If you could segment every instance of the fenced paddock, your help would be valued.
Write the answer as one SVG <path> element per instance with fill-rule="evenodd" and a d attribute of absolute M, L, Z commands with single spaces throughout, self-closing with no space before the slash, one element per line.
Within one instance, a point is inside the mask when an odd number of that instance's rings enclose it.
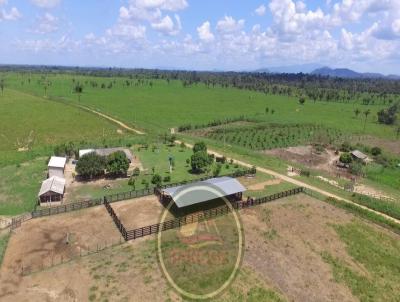
<path fill-rule="evenodd" d="M 192 223 L 210 219 L 230 213 L 232 209 L 240 210 L 277 200 L 283 198 L 301 193 L 304 191 L 304 187 L 298 187 L 290 190 L 255 199 L 250 199 L 246 201 L 240 201 L 232 203 L 232 208 L 230 206 L 226 205 L 210 209 L 200 212 L 169 220 L 164 222 L 146 226 L 135 229 L 129 230 L 125 227 L 112 208 L 108 203 L 104 204 L 112 210 L 108 210 L 110 214 L 125 240 L 128 241 L 158 233 L 158 232 L 178 228 L 181 226 Z"/>

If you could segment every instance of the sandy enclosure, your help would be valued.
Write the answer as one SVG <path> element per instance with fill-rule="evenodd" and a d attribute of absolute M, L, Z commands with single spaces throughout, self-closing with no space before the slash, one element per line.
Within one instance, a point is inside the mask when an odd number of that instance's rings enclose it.
<path fill-rule="evenodd" d="M 96 207 L 75 212 L 31 220 L 23 223 L 21 227 L 15 230 L 11 236 L 5 256 L 2 269 L 7 271 L 20 272 L 22 269 L 35 271 L 43 266 L 48 266 L 52 263 L 60 262 L 61 258 L 65 260 L 78 256 L 83 252 L 92 251 L 109 243 L 119 241 L 120 235 L 115 225 L 104 206 Z"/>
<path fill-rule="evenodd" d="M 130 230 L 151 225 L 156 224 L 160 222 L 160 217 L 164 210 L 163 206 L 155 195 L 151 195 L 149 196 L 110 204 L 119 218 L 126 228 Z M 170 218 L 173 216 L 167 216 Z"/>

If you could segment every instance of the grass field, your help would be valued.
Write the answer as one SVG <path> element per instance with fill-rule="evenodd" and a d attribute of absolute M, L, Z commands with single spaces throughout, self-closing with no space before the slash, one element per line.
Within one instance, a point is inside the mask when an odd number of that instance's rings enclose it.
<path fill-rule="evenodd" d="M 356 272 L 344 262 L 331 256 L 328 252 L 323 253 L 323 257 L 332 267 L 333 273 L 336 281 L 344 283 L 350 288 L 352 292 L 361 302 L 368 301 L 397 301 L 399 297 L 400 287 L 400 253 L 399 255 L 400 246 L 399 241 L 383 233 L 378 232 L 365 224 L 355 222 L 350 224 L 339 226 L 335 226 L 335 229 L 342 240 L 346 243 L 349 254 L 361 265 L 367 270 L 367 273 Z"/>
<path fill-rule="evenodd" d="M 47 168 L 47 158 L 39 157 L 39 158 L 17 165 L 11 165 L 0 168 L 0 215 L 14 215 L 33 210 L 37 200 L 37 195 L 39 191 L 41 183 L 46 178 Z"/>
<path fill-rule="evenodd" d="M 364 133 L 364 117 L 354 118 L 354 109 L 359 107 L 363 110 L 370 109 L 371 113 L 367 119 L 366 129 L 365 133 L 380 137 L 394 139 L 395 135 L 392 127 L 379 125 L 376 121 L 376 114 L 382 107 L 377 105 L 373 106 L 366 106 L 354 102 L 346 103 L 307 102 L 303 105 L 299 105 L 297 99 L 283 96 L 270 95 L 244 90 L 219 88 L 208 88 L 200 84 L 185 89 L 180 81 L 167 82 L 162 80 L 152 80 L 153 86 L 140 84 L 135 80 L 130 80 L 126 78 L 98 78 L 86 76 L 60 75 L 48 75 L 44 80 L 43 75 L 7 73 L 6 78 L 6 85 L 13 88 L 41 96 L 45 95 L 43 82 L 48 81 L 52 83 L 47 90 L 47 95 L 69 102 L 78 103 L 79 95 L 72 93 L 74 84 L 78 82 L 84 85 L 83 93 L 80 98 L 80 103 L 119 118 L 124 121 L 155 132 L 163 132 L 170 128 L 189 123 L 194 124 L 203 124 L 212 120 L 244 115 L 262 121 L 273 123 L 314 123 L 335 128 L 351 133 Z M 103 83 L 107 86 L 111 83 L 113 88 L 100 88 Z M 133 84 L 128 87 L 124 85 L 127 80 Z M 97 83 L 98 87 L 92 87 L 91 82 Z"/>

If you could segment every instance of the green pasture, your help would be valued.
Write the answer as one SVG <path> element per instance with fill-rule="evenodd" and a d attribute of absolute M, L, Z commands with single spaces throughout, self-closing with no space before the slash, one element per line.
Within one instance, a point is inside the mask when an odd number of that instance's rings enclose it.
<path fill-rule="evenodd" d="M 10 165 L 0 168 L 0 215 L 5 215 L 10 216 L 32 211 L 37 203 L 37 197 L 42 181 L 46 178 L 47 166 L 47 158 L 41 157 L 34 160 L 15 165 Z"/>
<path fill-rule="evenodd" d="M 6 89 L 4 95 L 0 95 L 0 152 L 5 151 L 16 151 L 21 148 L 31 149 L 48 145 L 53 145 L 70 141 L 92 140 L 95 138 L 106 138 L 124 135 L 117 133 L 117 127 L 103 119 L 101 119 L 90 113 L 46 99 L 32 96 L 28 94 Z"/>
<path fill-rule="evenodd" d="M 216 119 L 225 119 L 231 117 L 238 117 L 242 115 L 262 121 L 273 123 L 313 123 L 339 129 L 346 132 L 359 134 L 363 133 L 385 138 L 394 139 L 395 135 L 394 127 L 378 125 L 376 113 L 384 107 L 377 105 L 366 106 L 357 102 L 343 103 L 313 102 L 307 100 L 304 105 L 300 105 L 297 99 L 285 96 L 269 95 L 257 92 L 220 87 L 210 88 L 200 84 L 185 88 L 180 81 L 151 80 L 152 86 L 126 78 L 106 78 L 83 76 L 50 74 L 46 77 L 36 74 L 25 74 L 9 73 L 5 75 L 6 91 L 8 87 L 41 96 L 45 95 L 44 87 L 46 82 L 51 83 L 46 92 L 47 96 L 62 101 L 81 104 L 111 115 L 133 125 L 161 134 L 171 128 L 186 124 L 203 124 Z M 354 113 L 355 107 L 363 112 L 369 108 L 372 113 L 368 116 L 364 133 L 364 122 L 365 118 L 362 113 L 356 118 Z M 73 87 L 79 82 L 85 87 L 79 101 L 79 95 L 73 92 Z M 108 87 L 111 83 L 113 88 L 101 88 L 102 83 Z M 91 83 L 97 83 L 97 87 L 93 87 Z M 126 81 L 130 82 L 130 86 L 126 86 Z"/>

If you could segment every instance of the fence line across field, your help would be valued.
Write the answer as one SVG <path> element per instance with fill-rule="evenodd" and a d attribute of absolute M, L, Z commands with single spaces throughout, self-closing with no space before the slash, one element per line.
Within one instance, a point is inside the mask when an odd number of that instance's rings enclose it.
<path fill-rule="evenodd" d="M 159 232 L 177 228 L 184 225 L 206 220 L 230 213 L 232 209 L 239 210 L 262 204 L 286 197 L 298 194 L 304 191 L 304 187 L 300 187 L 256 199 L 251 199 L 248 201 L 241 201 L 232 203 L 232 208 L 227 205 L 222 206 L 210 209 L 197 213 L 188 215 L 160 223 L 131 230 L 126 230 L 122 223 L 116 215 L 112 218 L 118 220 L 117 226 L 122 225 L 123 233 L 121 230 L 121 234 L 127 242 L 128 241 L 158 233 Z"/>
<path fill-rule="evenodd" d="M 75 202 L 43 209 L 36 210 L 31 213 L 32 218 L 36 218 L 40 217 L 60 214 L 68 212 L 96 206 L 103 204 L 106 200 L 109 203 L 117 202 L 146 196 L 153 195 L 156 187 L 152 186 L 150 188 L 107 195 L 101 198 L 90 200 Z M 188 181 L 179 182 L 161 186 L 161 189 L 178 186 L 206 180 L 212 178 L 212 176 L 206 177 L 195 179 Z M 247 170 L 240 170 L 223 176 L 239 177 L 255 173 L 254 169 L 249 169 Z"/>

